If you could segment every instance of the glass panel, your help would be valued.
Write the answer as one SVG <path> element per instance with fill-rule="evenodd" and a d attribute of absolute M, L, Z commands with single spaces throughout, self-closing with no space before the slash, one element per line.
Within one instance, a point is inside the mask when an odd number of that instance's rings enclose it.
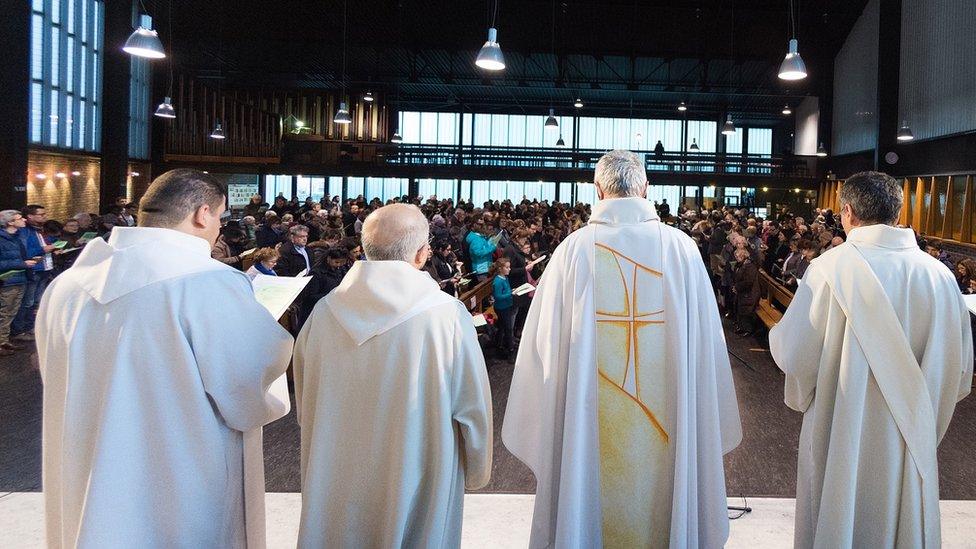
<path fill-rule="evenodd" d="M 507 145 L 511 147 L 522 147 L 526 146 L 526 117 L 523 115 L 511 115 L 509 118 L 509 136 Z"/>
<path fill-rule="evenodd" d="M 52 22 L 56 24 L 60 23 L 61 19 L 61 5 L 60 0 L 51 0 L 51 9 L 50 13 Z"/>
<path fill-rule="evenodd" d="M 65 98 L 65 104 L 66 120 L 64 126 L 64 146 L 71 148 L 73 147 L 73 117 L 73 100 L 72 96 L 68 95 Z"/>
<path fill-rule="evenodd" d="M 581 149 L 596 149 L 596 118 L 578 118 L 579 147 Z"/>
<path fill-rule="evenodd" d="M 51 37 L 50 49 L 51 51 L 50 61 L 51 81 L 53 86 L 59 86 L 60 56 L 60 29 L 56 27 L 52 27 L 50 31 Z"/>
<path fill-rule="evenodd" d="M 508 115 L 500 115 L 496 114 L 491 116 L 491 145 L 501 147 L 507 146 L 508 142 Z"/>
<path fill-rule="evenodd" d="M 462 180 L 461 183 L 461 194 L 459 197 L 459 201 L 463 200 L 471 203 L 471 198 L 472 182 L 469 180 Z"/>
<path fill-rule="evenodd" d="M 364 178 L 360 177 L 347 177 L 347 188 L 346 199 L 355 199 L 364 195 Z"/>
<path fill-rule="evenodd" d="M 935 178 L 936 186 L 936 195 L 930 202 L 934 207 L 932 214 L 931 222 L 928 228 L 928 234 L 941 238 L 947 195 L 947 178 L 943 177 Z M 929 182 L 929 190 L 931 193 L 931 183 Z"/>
<path fill-rule="evenodd" d="M 476 146 L 489 146 L 491 143 L 491 115 L 487 114 L 474 114 L 473 143 Z"/>
<path fill-rule="evenodd" d="M 297 196 L 300 201 L 302 201 L 311 194 L 311 178 L 303 176 L 299 176 L 297 179 Z"/>
<path fill-rule="evenodd" d="M 58 110 L 59 102 L 59 95 L 57 90 L 50 90 L 50 100 L 49 104 L 50 108 L 50 112 L 49 117 L 50 123 L 49 144 L 53 145 L 57 145 L 59 122 Z"/>
<path fill-rule="evenodd" d="M 767 156 L 771 155 L 772 145 L 772 129 L 768 128 L 749 128 L 749 133 L 748 154 L 753 155 L 763 155 Z"/>
<path fill-rule="evenodd" d="M 547 201 L 551 203 L 555 201 L 556 184 L 553 182 L 543 182 L 540 195 L 540 200 Z"/>
<path fill-rule="evenodd" d="M 384 199 L 383 190 L 383 178 L 366 178 L 364 196 L 368 202 L 375 198 Z M 421 125 L 423 135 L 424 120 L 422 117 Z"/>
<path fill-rule="evenodd" d="M 576 183 L 576 202 L 580 204 L 580 202 L 592 205 L 597 202 L 595 185 L 591 183 Z"/>
<path fill-rule="evenodd" d="M 409 143 L 413 144 L 420 143 L 420 113 L 416 112 L 402 112 L 401 117 L 400 130 L 404 143 Z"/>
<path fill-rule="evenodd" d="M 546 116 L 525 116 L 525 140 L 524 142 L 526 147 L 541 147 L 545 146 L 545 129 L 544 124 Z"/>
<path fill-rule="evenodd" d="M 43 77 L 43 39 L 44 35 L 43 16 L 35 13 L 32 17 L 31 38 L 31 78 L 35 80 L 41 80 Z"/>
<path fill-rule="evenodd" d="M 437 133 L 437 123 L 438 117 L 437 113 L 424 112 L 420 114 L 420 143 L 425 144 L 438 144 Z"/>
<path fill-rule="evenodd" d="M 458 140 L 457 125 L 458 115 L 454 113 L 441 113 L 438 118 L 437 143 L 443 145 L 457 145 Z"/>
<path fill-rule="evenodd" d="M 476 207 L 480 207 L 488 200 L 489 192 L 489 181 L 471 181 L 470 188 L 470 200 Z"/>
<path fill-rule="evenodd" d="M 30 133 L 32 142 L 39 143 L 42 138 L 42 116 L 43 88 L 41 83 L 31 83 L 31 122 Z"/>
<path fill-rule="evenodd" d="M 964 198 L 965 198 L 966 176 L 954 176 L 952 179 L 953 192 L 951 228 L 951 238 L 957 240 L 961 240 L 962 219 L 962 215 L 965 203 Z"/>
<path fill-rule="evenodd" d="M 328 178 L 328 192 L 330 196 L 330 199 L 338 196 L 341 201 L 342 197 L 342 177 L 333 176 Z"/>
<path fill-rule="evenodd" d="M 423 201 L 436 194 L 436 189 L 437 185 L 435 180 L 431 179 L 422 179 L 417 181 L 418 187 L 418 195 Z"/>
<path fill-rule="evenodd" d="M 456 202 L 457 200 L 456 194 L 457 192 L 457 181 L 453 179 L 440 179 L 442 180 L 437 180 L 436 195 L 439 199 L 450 199 Z"/>
<path fill-rule="evenodd" d="M 570 182 L 560 182 L 559 185 L 559 201 L 565 203 L 573 203 L 573 193 L 574 183 Z"/>
<path fill-rule="evenodd" d="M 470 113 L 466 113 L 462 115 L 462 144 L 466 145 L 470 145 L 472 142 L 472 127 L 473 115 Z"/>

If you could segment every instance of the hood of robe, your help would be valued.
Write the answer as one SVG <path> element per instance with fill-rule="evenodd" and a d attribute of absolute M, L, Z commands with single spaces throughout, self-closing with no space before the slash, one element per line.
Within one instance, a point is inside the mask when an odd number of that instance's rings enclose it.
<path fill-rule="evenodd" d="M 625 198 L 614 198 L 601 200 L 594 206 L 589 220 L 590 224 L 623 225 L 637 224 L 652 220 L 659 220 L 659 216 L 650 202 L 644 198 L 636 197 L 629 197 Z"/>
<path fill-rule="evenodd" d="M 904 228 L 904 229 L 882 224 L 876 224 L 853 228 L 850 232 L 848 236 L 847 242 L 858 243 L 894 249 L 907 249 L 918 248 L 918 244 L 916 240 L 914 232 L 910 229 Z"/>
<path fill-rule="evenodd" d="M 229 268 L 210 256 L 211 248 L 207 240 L 171 229 L 139 227 L 115 227 L 107 241 L 96 239 L 87 244 L 70 270 L 78 284 L 98 302 L 105 304 L 151 284 L 199 272 Z"/>
<path fill-rule="evenodd" d="M 358 346 L 375 336 L 384 333 L 418 314 L 438 305 L 445 304 L 456 300 L 441 290 L 426 271 L 416 269 L 404 261 L 356 261 L 339 286 L 325 298 L 337 321 Z"/>

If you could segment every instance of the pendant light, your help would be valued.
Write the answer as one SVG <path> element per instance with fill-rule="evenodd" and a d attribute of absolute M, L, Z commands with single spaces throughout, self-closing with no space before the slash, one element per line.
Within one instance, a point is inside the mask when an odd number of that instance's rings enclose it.
<path fill-rule="evenodd" d="M 556 144 L 557 147 L 565 147 L 566 145 L 564 140 L 561 134 L 560 134 Z"/>
<path fill-rule="evenodd" d="M 226 138 L 225 133 L 219 120 L 216 123 L 215 127 L 211 133 L 209 137 L 215 139 L 219 139 L 221 140 Z"/>
<path fill-rule="evenodd" d="M 342 61 L 342 74 L 341 93 L 340 98 L 345 98 L 346 74 L 347 29 L 347 0 L 343 1 L 343 38 Z M 348 107 L 345 101 L 341 101 L 334 117 L 334 123 L 346 125 L 352 122 Z"/>
<path fill-rule="evenodd" d="M 782 114 L 785 115 L 791 115 L 792 113 L 792 111 L 789 105 L 787 105 L 789 104 L 785 105 L 782 111 Z"/>
<path fill-rule="evenodd" d="M 364 94 L 363 99 L 364 101 L 372 103 L 374 100 L 374 98 L 371 92 L 372 91 L 368 91 Z"/>
<path fill-rule="evenodd" d="M 558 122 L 554 115 L 554 108 L 549 108 L 549 114 L 545 122 L 545 127 L 558 127 Z"/>
<path fill-rule="evenodd" d="M 395 131 L 391 139 L 391 143 L 396 144 L 401 144 L 403 140 L 398 131 Z"/>
<path fill-rule="evenodd" d="M 697 143 L 695 138 L 692 139 L 692 144 L 690 145 L 689 150 L 696 153 L 700 151 L 700 149 Z"/>
<path fill-rule="evenodd" d="M 494 4 L 491 19 L 491 24 L 487 34 L 487 40 L 478 53 L 475 64 L 480 68 L 490 71 L 499 71 L 504 70 L 506 66 L 503 53 L 497 40 L 497 31 L 495 24 L 497 16 L 498 4 L 498 0 L 494 0 Z"/>
<path fill-rule="evenodd" d="M 816 156 L 820 157 L 824 157 L 828 156 L 828 154 L 823 142 L 821 142 L 816 152 Z"/>
<path fill-rule="evenodd" d="M 165 97 L 163 102 L 159 104 L 153 115 L 155 116 L 167 119 L 174 119 L 176 115 L 171 98 L 173 94 L 173 59 L 169 58 L 169 68 L 168 93 Z M 169 41 L 171 45 L 173 44 L 172 23 L 172 0 L 170 0 L 169 5 L 168 23 L 169 33 Z"/>
<path fill-rule="evenodd" d="M 728 113 L 726 121 L 723 126 L 722 130 L 722 134 L 729 136 L 736 134 L 736 129 L 733 123 L 732 119 L 731 114 Z"/>
<path fill-rule="evenodd" d="M 574 103 L 574 107 L 580 109 L 578 108 L 583 108 L 584 104 L 581 98 L 579 97 L 578 96 Z"/>
<path fill-rule="evenodd" d="M 678 111 L 683 112 L 687 111 L 687 107 L 684 101 L 680 102 L 677 108 Z"/>
<path fill-rule="evenodd" d="M 126 41 L 122 50 L 131 55 L 151 59 L 159 59 L 167 57 L 165 51 L 156 31 L 150 28 L 139 26 L 130 36 Z"/>
<path fill-rule="evenodd" d="M 789 41 L 789 48 L 784 60 L 781 64 L 778 75 L 779 79 L 790 81 L 801 80 L 807 77 L 807 72 L 803 61 L 798 51 L 798 42 L 796 38 L 796 17 L 794 5 L 794 0 L 788 0 L 789 4 L 789 12 L 791 32 L 792 37 Z"/>
<path fill-rule="evenodd" d="M 910 128 L 907 123 L 907 120 L 903 120 L 902 126 L 900 128 L 897 133 L 897 141 L 910 141 L 914 139 L 914 136 Z"/>

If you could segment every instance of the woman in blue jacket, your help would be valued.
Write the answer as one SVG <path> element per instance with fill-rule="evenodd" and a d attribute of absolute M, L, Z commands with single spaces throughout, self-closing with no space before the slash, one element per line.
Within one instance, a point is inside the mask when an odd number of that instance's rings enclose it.
<path fill-rule="evenodd" d="M 465 239 L 468 247 L 468 253 L 471 260 L 472 272 L 475 276 L 475 281 L 480 282 L 486 278 L 492 263 L 492 257 L 497 247 L 495 243 L 485 236 L 486 229 L 484 224 L 480 221 L 475 223 Z"/>

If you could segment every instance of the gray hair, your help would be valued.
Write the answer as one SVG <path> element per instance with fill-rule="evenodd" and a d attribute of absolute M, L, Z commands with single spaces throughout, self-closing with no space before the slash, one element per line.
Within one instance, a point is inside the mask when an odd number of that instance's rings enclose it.
<path fill-rule="evenodd" d="M 309 234 L 309 228 L 304 225 L 295 225 L 290 227 L 289 232 L 291 235 L 305 234 Z"/>
<path fill-rule="evenodd" d="M 630 151 L 622 150 L 613 150 L 603 155 L 596 164 L 594 182 L 603 192 L 607 197 L 643 197 L 646 191 L 647 179 L 645 169 L 638 155 Z"/>
<path fill-rule="evenodd" d="M 869 224 L 895 224 L 903 204 L 903 192 L 897 181 L 883 172 L 865 171 L 853 175 L 845 181 L 841 188 L 839 195 L 840 203 L 850 205 L 853 212 L 862 222 Z"/>
<path fill-rule="evenodd" d="M 418 251 L 422 249 L 428 241 L 429 231 L 429 224 L 418 207 L 407 204 L 391 204 L 378 209 L 367 216 L 362 228 L 361 239 L 364 252 L 368 260 L 398 260 L 412 263 Z"/>
<path fill-rule="evenodd" d="M 17 210 L 9 209 L 7 210 L 0 211 L 0 228 L 5 228 L 15 220 L 18 216 L 22 217 L 22 213 Z"/>
<path fill-rule="evenodd" d="M 138 220 L 140 227 L 154 227 L 171 228 L 178 225 L 205 204 L 215 211 L 224 204 L 227 193 L 226 185 L 211 175 L 193 169 L 175 169 L 165 172 L 153 181 L 140 201 Z"/>

